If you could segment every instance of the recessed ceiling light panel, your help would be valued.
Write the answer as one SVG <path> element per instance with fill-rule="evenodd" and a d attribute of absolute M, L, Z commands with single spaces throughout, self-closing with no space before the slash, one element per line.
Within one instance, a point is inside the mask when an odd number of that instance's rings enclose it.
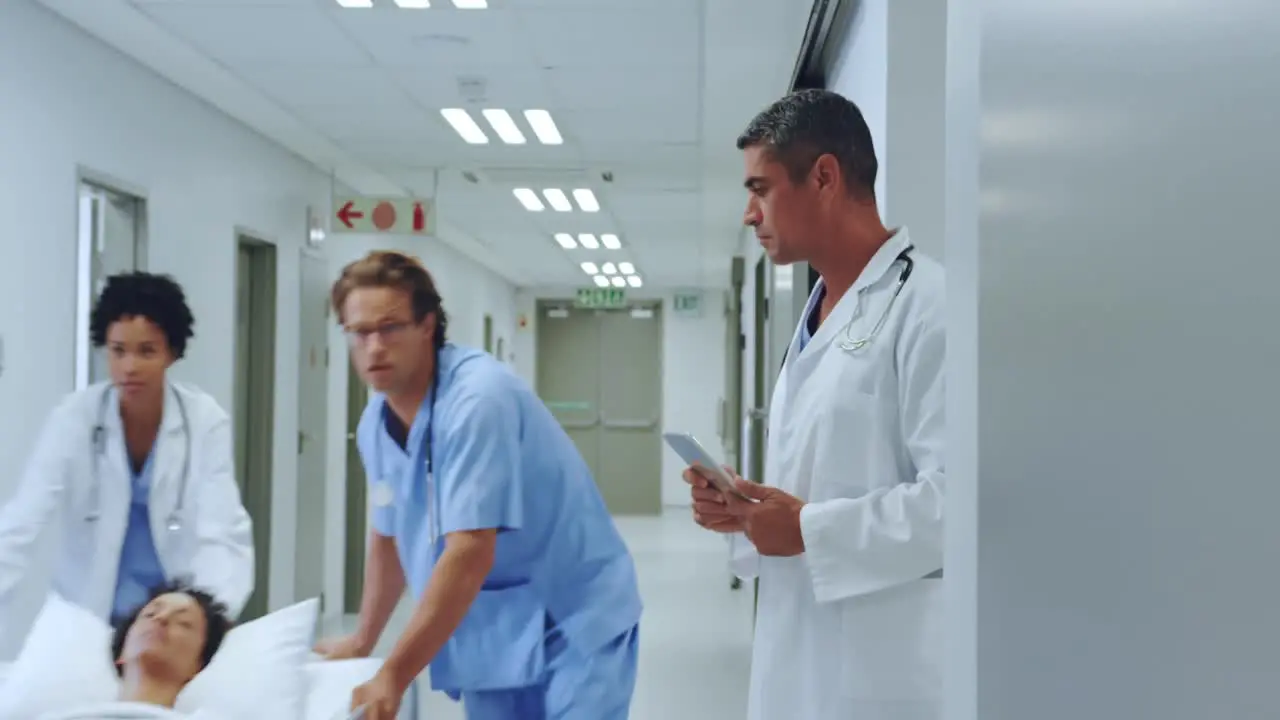
<path fill-rule="evenodd" d="M 595 275 L 599 273 L 599 270 L 595 263 L 587 261 L 589 262 L 583 262 L 579 265 L 585 273 L 589 275 Z"/>
<path fill-rule="evenodd" d="M 447 108 L 440 111 L 444 118 L 462 138 L 467 144 L 488 144 L 488 138 L 480 127 L 465 109 L 457 108 Z"/>
<path fill-rule="evenodd" d="M 624 262 L 626 261 L 618 263 L 618 268 L 621 273 L 625 275 L 635 275 L 635 269 L 634 265 L 630 262 Z"/>
<path fill-rule="evenodd" d="M 639 275 L 626 275 L 626 281 L 629 286 L 633 288 L 639 288 L 643 285 L 642 280 Z"/>
<path fill-rule="evenodd" d="M 584 188 L 574 189 L 572 194 L 580 209 L 584 212 L 594 213 L 599 211 L 600 207 L 594 193 L 589 189 Z"/>
<path fill-rule="evenodd" d="M 513 194 L 525 209 L 531 212 L 539 212 L 546 209 L 536 192 L 528 188 L 517 188 L 513 190 Z"/>
<path fill-rule="evenodd" d="M 578 239 L 579 244 L 584 248 L 594 250 L 599 248 L 599 244 L 596 238 L 593 234 L 586 233 L 582 234 L 579 234 Z"/>
<path fill-rule="evenodd" d="M 543 195 L 552 209 L 558 212 L 570 212 L 574 209 L 567 196 L 562 190 L 554 188 L 543 189 Z"/>
<path fill-rule="evenodd" d="M 501 109 L 484 109 L 482 114 L 502 141 L 507 144 L 524 144 L 527 140 L 508 112 Z"/>
<path fill-rule="evenodd" d="M 483 9 L 487 8 L 487 0 L 452 0 L 456 9 Z"/>
<path fill-rule="evenodd" d="M 621 276 L 613 276 L 610 280 L 611 284 L 615 287 L 624 287 L 626 284 L 626 280 Z"/>
<path fill-rule="evenodd" d="M 596 285 L 603 288 L 609 286 L 610 284 L 609 278 L 601 275 L 596 275 L 593 279 Z"/>
<path fill-rule="evenodd" d="M 612 233 L 601 234 L 600 239 L 602 244 L 606 249 L 613 250 L 617 250 L 621 248 L 621 242 L 617 235 Z"/>
<path fill-rule="evenodd" d="M 361 8 L 371 8 L 373 4 L 372 0 L 337 0 L 337 2 L 340 7 L 352 9 Z"/>
<path fill-rule="evenodd" d="M 563 143 L 563 139 L 549 112 L 541 109 L 524 110 L 525 118 L 541 143 L 552 145 L 558 145 Z"/>
<path fill-rule="evenodd" d="M 616 266 L 611 262 L 607 262 L 602 265 L 601 272 L 606 275 L 614 275 L 618 273 Z"/>
<path fill-rule="evenodd" d="M 402 9 L 425 9 L 430 7 L 430 0 L 394 0 L 395 4 Z"/>
<path fill-rule="evenodd" d="M 554 236 L 557 243 L 564 249 L 568 250 L 576 248 L 577 244 L 572 235 L 565 233 L 558 233 Z"/>

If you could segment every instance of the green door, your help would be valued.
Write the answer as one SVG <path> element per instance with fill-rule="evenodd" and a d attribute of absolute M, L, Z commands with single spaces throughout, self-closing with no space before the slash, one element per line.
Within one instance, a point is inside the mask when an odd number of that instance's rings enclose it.
<path fill-rule="evenodd" d="M 614 515 L 652 515 L 661 512 L 661 310 L 657 305 L 611 310 L 570 308 L 570 303 L 542 303 L 539 308 L 537 332 L 537 385 L 540 396 L 570 435 L 590 467 L 607 506 Z"/>

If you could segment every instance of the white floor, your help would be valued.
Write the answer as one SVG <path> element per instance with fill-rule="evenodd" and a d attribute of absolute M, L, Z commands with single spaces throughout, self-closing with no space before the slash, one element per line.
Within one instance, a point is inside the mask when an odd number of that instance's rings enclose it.
<path fill-rule="evenodd" d="M 660 518 L 622 518 L 617 521 L 637 562 L 645 611 L 642 621 L 639 677 L 631 717 L 670 720 L 740 720 L 744 717 L 750 654 L 752 606 L 751 584 L 732 591 L 726 565 L 726 545 L 722 539 L 694 527 L 687 509 L 673 509 Z M 425 676 L 420 680 L 424 694 L 419 720 L 463 720 L 462 708 L 443 695 L 426 691 L 430 683 Z M 385 654 L 403 626 L 411 608 L 406 601 L 398 611 L 376 653 Z"/>

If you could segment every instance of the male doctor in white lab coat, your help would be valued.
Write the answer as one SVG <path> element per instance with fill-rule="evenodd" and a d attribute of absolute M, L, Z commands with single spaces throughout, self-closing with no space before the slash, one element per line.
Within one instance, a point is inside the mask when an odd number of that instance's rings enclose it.
<path fill-rule="evenodd" d="M 941 717 L 942 592 L 944 487 L 944 281 L 942 267 L 912 247 L 906 228 L 888 229 L 881 222 L 874 192 L 877 164 L 869 129 L 855 104 L 830 91 L 808 90 L 789 95 L 758 115 L 737 142 L 745 154 L 748 201 L 745 219 L 775 264 L 808 261 L 821 275 L 792 340 L 770 404 L 765 485 L 736 480 L 752 503 L 725 496 L 687 469 L 698 524 L 729 536 L 734 574 L 760 580 L 748 713 L 748 720 L 935 720 Z"/>

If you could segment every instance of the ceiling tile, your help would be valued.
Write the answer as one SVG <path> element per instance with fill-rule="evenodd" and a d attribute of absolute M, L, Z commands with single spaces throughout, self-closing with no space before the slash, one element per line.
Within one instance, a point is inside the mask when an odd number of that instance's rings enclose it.
<path fill-rule="evenodd" d="M 356 41 L 380 64 L 408 68 L 417 68 L 430 73 L 451 74 L 451 67 L 524 64 L 531 59 L 531 45 L 524 40 L 517 17 L 512 13 L 496 9 L 466 12 L 443 7 L 419 11 L 398 11 L 394 9 L 339 13 L 336 17 L 346 34 Z"/>
<path fill-rule="evenodd" d="M 553 94 L 558 107 L 574 110 L 590 110 L 659 107 L 675 112 L 692 110 L 698 106 L 699 78 L 696 70 L 674 71 L 651 63 L 635 66 L 604 62 L 598 65 L 556 67 L 545 71 L 546 85 Z"/>
<path fill-rule="evenodd" d="M 435 109 L 447 107 L 490 108 L 502 108 L 510 110 L 527 135 L 531 134 L 520 112 L 526 109 L 551 109 L 551 97 L 542 71 L 525 63 L 502 65 L 487 64 L 473 66 L 451 63 L 445 71 L 426 72 L 402 68 L 396 68 L 388 71 L 395 81 L 423 105 Z"/>
<path fill-rule="evenodd" d="M 368 65 L 368 56 L 345 36 L 323 11 L 313 5 L 306 7 L 241 5 L 230 7 L 221 5 L 167 4 L 144 6 L 143 11 L 164 28 L 185 39 L 224 65 L 264 64 L 306 66 L 339 64 Z"/>
<path fill-rule="evenodd" d="M 624 110 L 578 110 L 561 112 L 559 123 L 563 134 L 574 137 L 586 148 L 622 145 L 692 145 L 698 142 L 700 130 L 695 113 L 677 110 L 669 111 L 655 106 L 642 109 Z"/>
<path fill-rule="evenodd" d="M 243 79 L 256 86 L 282 103 L 293 108 L 342 106 L 353 109 L 384 112 L 395 111 L 406 106 L 407 93 L 389 76 L 386 70 L 375 67 L 338 67 L 322 69 L 292 66 L 288 67 L 264 67 L 240 73 Z"/>
<path fill-rule="evenodd" d="M 443 144 L 450 139 L 436 128 L 434 120 L 427 111 L 418 108 L 406 101 L 396 104 L 388 104 L 377 107 L 366 107 L 339 105 L 306 107 L 300 114 L 308 125 L 335 140 L 403 145 L 436 142 Z"/>
<path fill-rule="evenodd" d="M 701 56 L 701 41 L 696 2 L 688 2 L 684 7 L 619 10 L 584 9 L 557 11 L 521 11 L 522 31 L 530 40 L 537 58 L 545 67 L 587 67 L 594 64 L 697 69 Z"/>
<path fill-rule="evenodd" d="M 700 221 L 701 209 L 701 194 L 692 192 L 633 192 L 610 196 L 610 206 L 623 220 L 625 224 L 643 223 L 652 218 L 684 222 Z"/>

